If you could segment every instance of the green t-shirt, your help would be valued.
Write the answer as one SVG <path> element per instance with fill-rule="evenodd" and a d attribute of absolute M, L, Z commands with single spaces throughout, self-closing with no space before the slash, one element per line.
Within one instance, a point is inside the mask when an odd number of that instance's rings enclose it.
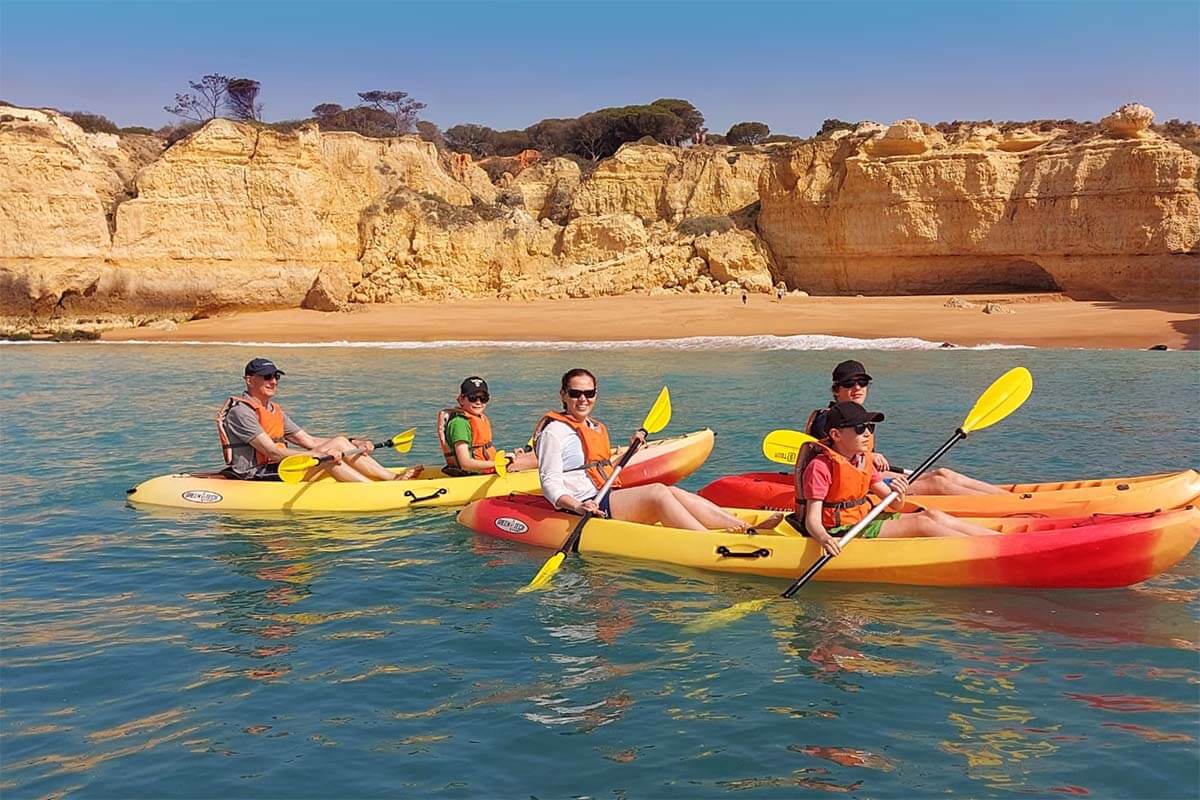
<path fill-rule="evenodd" d="M 469 446 L 472 442 L 472 433 L 470 423 L 464 416 L 456 415 L 447 422 L 445 430 L 445 438 L 452 451 L 457 442 L 466 442 Z"/>

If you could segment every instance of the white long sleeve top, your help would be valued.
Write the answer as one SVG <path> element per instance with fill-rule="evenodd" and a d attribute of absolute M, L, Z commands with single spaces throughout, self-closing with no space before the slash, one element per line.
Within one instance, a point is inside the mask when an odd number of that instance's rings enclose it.
<path fill-rule="evenodd" d="M 582 502 L 595 497 L 598 492 L 585 470 L 580 469 L 585 462 L 581 440 L 570 427 L 562 422 L 555 420 L 547 424 L 538 435 L 535 446 L 543 495 L 552 505 L 556 505 L 559 497 L 568 495 Z M 592 425 L 590 418 L 587 424 Z"/>

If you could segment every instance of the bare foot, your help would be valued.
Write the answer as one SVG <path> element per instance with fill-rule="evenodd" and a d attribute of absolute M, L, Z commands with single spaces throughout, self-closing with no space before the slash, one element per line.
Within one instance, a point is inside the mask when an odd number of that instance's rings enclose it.
<path fill-rule="evenodd" d="M 403 470 L 395 474 L 394 480 L 411 480 L 417 478 L 422 473 L 424 469 L 423 465 L 419 465 Z"/>

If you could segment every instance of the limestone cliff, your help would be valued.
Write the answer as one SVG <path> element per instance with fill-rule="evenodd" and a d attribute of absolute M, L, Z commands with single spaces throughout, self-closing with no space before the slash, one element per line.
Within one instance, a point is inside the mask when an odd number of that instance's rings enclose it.
<path fill-rule="evenodd" d="M 0 107 L 0 316 L 38 320 L 135 324 L 157 317 L 183 318 L 226 310 L 297 306 L 331 310 L 355 303 L 475 296 L 572 297 L 641 292 L 770 291 L 777 281 L 815 293 L 902 293 L 1061 289 L 1077 296 L 1153 300 L 1200 296 L 1200 199 L 1196 153 L 1149 130 L 1150 109 L 1130 104 L 1085 132 L 983 125 L 935 129 L 911 119 L 887 127 L 870 123 L 817 140 L 763 148 L 629 144 L 587 173 L 575 161 L 523 152 L 495 185 L 477 163 L 412 137 L 376 139 L 306 127 L 290 133 L 217 119 L 165 150 L 158 138 L 87 134 L 57 112 Z"/>
<path fill-rule="evenodd" d="M 1123 108 L 1105 123 L 1106 133 L 1077 141 L 1062 130 L 1042 135 L 1022 130 L 1002 135 L 996 128 L 959 130 L 950 139 L 909 119 L 883 132 L 869 129 L 832 139 L 804 143 L 775 159 L 762 176 L 759 233 L 773 253 L 782 278 L 815 293 L 940 293 L 1006 289 L 1060 289 L 1078 298 L 1134 300 L 1200 297 L 1200 196 L 1197 182 L 1200 160 L 1192 151 L 1148 131 L 1148 108 Z"/>

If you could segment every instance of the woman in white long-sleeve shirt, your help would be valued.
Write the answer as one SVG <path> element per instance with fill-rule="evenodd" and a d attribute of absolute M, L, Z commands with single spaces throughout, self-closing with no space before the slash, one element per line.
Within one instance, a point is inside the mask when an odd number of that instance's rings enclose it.
<path fill-rule="evenodd" d="M 746 523 L 703 498 L 683 490 L 658 483 L 626 488 L 613 488 L 598 504 L 595 496 L 614 468 L 609 460 L 612 450 L 606 427 L 592 416 L 598 392 L 595 376 L 586 369 L 572 369 L 563 376 L 560 391 L 563 411 L 547 413 L 539 423 L 535 435 L 535 445 L 543 494 L 556 508 L 578 514 L 591 513 L 616 519 L 649 524 L 660 523 L 668 527 L 697 530 L 718 529 L 745 530 Z M 640 432 L 631 439 L 631 444 L 643 436 Z"/>

